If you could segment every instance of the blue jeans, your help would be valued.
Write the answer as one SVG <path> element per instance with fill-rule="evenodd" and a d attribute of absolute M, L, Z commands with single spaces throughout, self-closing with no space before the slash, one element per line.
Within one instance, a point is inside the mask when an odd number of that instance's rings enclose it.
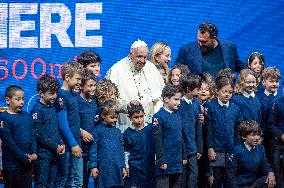
<path fill-rule="evenodd" d="M 56 182 L 56 186 L 54 186 L 58 188 L 65 187 L 82 187 L 83 183 L 83 160 L 84 159 L 80 158 L 73 157 L 71 152 L 70 151 L 66 151 L 64 155 L 60 156 L 59 160 L 59 164 L 57 173 Z"/>
<path fill-rule="evenodd" d="M 53 188 L 56 179 L 56 175 L 58 163 L 58 159 L 44 153 L 38 153 L 38 158 L 36 162 L 35 163 L 35 178 L 36 176 L 35 183 L 35 188 L 44 187 Z"/>

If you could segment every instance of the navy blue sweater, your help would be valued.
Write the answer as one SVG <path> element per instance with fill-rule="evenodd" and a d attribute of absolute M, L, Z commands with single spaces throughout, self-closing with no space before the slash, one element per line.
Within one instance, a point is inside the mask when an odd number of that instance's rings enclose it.
<path fill-rule="evenodd" d="M 73 147 L 77 145 L 80 145 L 81 140 L 80 129 L 80 124 L 79 107 L 77 97 L 78 94 L 72 91 L 60 89 L 58 92 L 56 103 L 59 119 L 59 125 L 60 131 L 63 135 L 62 137 L 63 141 L 65 144 L 67 149 L 71 147 Z"/>
<path fill-rule="evenodd" d="M 247 186 L 251 185 L 258 179 L 257 175 L 264 176 L 264 175 L 268 175 L 269 172 L 273 172 L 268 161 L 266 158 L 265 154 L 265 150 L 263 146 L 262 145 L 258 145 L 254 148 L 249 151 L 245 146 L 244 143 L 240 143 L 234 147 L 234 150 L 232 154 L 228 157 L 227 164 L 227 169 L 229 177 L 230 183 L 231 183 L 230 187 L 234 188 L 238 188 L 240 186 Z"/>
<path fill-rule="evenodd" d="M 274 101 L 273 104 L 272 109 L 269 115 L 269 118 L 268 129 L 272 137 L 276 139 L 276 140 L 280 140 L 281 139 L 281 135 L 284 134 L 284 97 L 282 96 Z M 284 142 L 278 142 L 282 144 L 284 143 Z"/>
<path fill-rule="evenodd" d="M 90 169 L 98 168 L 99 172 L 98 181 L 98 188 L 118 186 L 123 186 L 123 168 L 125 168 L 125 163 L 124 152 L 122 142 L 122 135 L 120 130 L 114 126 L 101 123 L 95 127 L 93 133 L 94 141 L 91 148 L 89 153 L 90 159 L 88 164 Z"/>
<path fill-rule="evenodd" d="M 238 141 L 237 131 L 239 123 L 241 122 L 241 115 L 238 106 L 231 102 L 230 102 L 228 107 L 223 106 L 223 107 L 219 104 L 217 99 L 215 99 L 205 105 L 208 110 L 207 114 L 205 117 L 205 121 L 207 129 L 207 148 L 213 148 L 215 152 L 226 153 L 231 152 L 234 146 Z"/>
<path fill-rule="evenodd" d="M 169 174 L 182 173 L 183 169 L 182 163 L 183 155 L 183 145 L 182 124 L 182 120 L 180 116 L 175 112 L 171 113 L 162 108 L 153 116 L 153 140 L 157 163 L 157 168 L 156 175 L 162 175 Z M 160 169 L 161 164 L 167 164 L 167 169 L 165 170 Z"/>
<path fill-rule="evenodd" d="M 45 105 L 37 101 L 37 102 L 33 107 L 31 111 L 32 116 L 33 120 L 33 124 L 36 132 L 38 151 L 40 153 L 49 154 L 47 155 L 55 156 L 58 145 L 64 144 L 63 143 L 59 134 L 59 126 L 57 114 L 54 105 Z"/>
<path fill-rule="evenodd" d="M 153 126 L 149 125 L 140 130 L 136 130 L 132 128 L 127 128 L 123 134 L 123 143 L 125 151 L 130 152 L 129 159 L 128 159 L 130 179 L 131 183 L 133 183 L 137 185 L 145 185 L 151 183 L 152 178 L 153 178 L 155 166 L 154 153 L 153 145 L 152 140 L 152 127 Z"/>
<path fill-rule="evenodd" d="M 79 111 L 80 119 L 80 127 L 86 131 L 92 134 L 96 121 L 97 109 L 97 105 L 96 100 L 87 101 L 84 99 L 79 95 L 78 96 Z M 83 153 L 87 153 L 89 149 L 91 146 L 92 142 L 85 142 L 82 138 L 81 140 Z"/>
<path fill-rule="evenodd" d="M 196 99 L 192 99 L 192 104 L 188 103 L 185 100 L 181 100 L 181 102 L 180 106 L 178 110 L 178 113 L 182 119 L 183 123 L 183 128 L 184 140 L 186 149 L 186 153 L 191 156 L 197 153 L 203 153 L 203 148 L 202 129 L 202 125 L 203 124 L 199 123 L 198 118 L 199 114 L 202 114 L 201 109 L 199 103 Z"/>
<path fill-rule="evenodd" d="M 243 120 L 254 120 L 258 123 L 260 123 L 261 119 L 261 104 L 257 97 L 252 98 L 247 98 L 242 94 L 237 94 L 232 96 L 232 101 L 240 108 Z"/>
<path fill-rule="evenodd" d="M 35 132 L 33 126 L 32 118 L 29 113 L 23 111 L 18 114 L 10 114 L 6 111 L 0 114 L 0 137 L 2 141 L 2 157 L 3 169 L 7 171 L 19 171 L 27 167 L 31 168 L 31 165 L 29 163 L 28 158 L 25 154 L 32 154 L 37 152 L 36 139 Z"/>
<path fill-rule="evenodd" d="M 261 121 L 260 123 L 262 131 L 264 138 L 268 138 L 269 134 L 268 133 L 268 125 L 269 115 L 271 111 L 273 103 L 273 101 L 279 97 L 278 95 L 274 96 L 274 95 L 267 96 L 264 92 L 258 92 L 256 95 L 256 96 L 261 103 Z"/>

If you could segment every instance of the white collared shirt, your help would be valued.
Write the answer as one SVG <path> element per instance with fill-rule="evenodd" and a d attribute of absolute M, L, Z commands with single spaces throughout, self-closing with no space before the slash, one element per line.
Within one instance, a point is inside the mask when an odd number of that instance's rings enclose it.
<path fill-rule="evenodd" d="M 194 99 L 187 99 L 186 97 L 182 97 L 182 98 L 186 103 L 191 104 L 192 104 L 192 100 Z"/>
<path fill-rule="evenodd" d="M 172 113 L 173 113 L 173 111 L 168 109 L 165 107 L 163 107 L 167 112 Z"/>
<path fill-rule="evenodd" d="M 277 95 L 277 91 L 276 91 L 273 93 L 269 92 L 265 89 L 264 93 L 266 96 L 270 96 L 271 95 L 276 96 Z"/>
<path fill-rule="evenodd" d="M 227 103 L 223 103 L 223 102 L 219 100 L 219 97 L 218 100 L 219 105 L 223 107 L 224 106 L 228 108 L 229 106 L 229 100 Z"/>
<path fill-rule="evenodd" d="M 137 131 L 144 129 L 148 124 L 145 122 L 143 127 L 137 128 L 133 126 L 133 129 Z"/>
<path fill-rule="evenodd" d="M 252 91 L 249 95 L 247 92 L 243 91 L 242 94 L 247 98 L 249 98 L 251 96 L 253 98 L 255 98 L 255 93 L 253 92 Z"/>
<path fill-rule="evenodd" d="M 244 142 L 244 144 L 247 150 L 250 151 L 253 149 L 252 147 L 246 144 L 246 142 Z"/>

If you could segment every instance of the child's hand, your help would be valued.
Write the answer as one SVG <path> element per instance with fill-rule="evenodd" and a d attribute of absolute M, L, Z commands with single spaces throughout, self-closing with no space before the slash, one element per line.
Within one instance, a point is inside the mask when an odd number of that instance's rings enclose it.
<path fill-rule="evenodd" d="M 37 160 L 37 156 L 34 152 L 33 154 L 29 155 L 31 154 L 27 154 L 28 159 L 30 163 L 35 160 Z"/>
<path fill-rule="evenodd" d="M 187 160 L 182 160 L 183 165 L 185 165 L 189 162 Z"/>
<path fill-rule="evenodd" d="M 213 161 L 216 160 L 216 154 L 213 148 L 209 148 L 208 151 L 208 158 Z"/>
<path fill-rule="evenodd" d="M 99 172 L 98 168 L 95 168 L 91 169 L 91 175 L 94 176 L 92 177 L 96 179 L 98 177 L 99 173 Z"/>
<path fill-rule="evenodd" d="M 123 179 L 126 179 L 124 178 L 129 177 L 129 169 L 123 168 Z"/>
<path fill-rule="evenodd" d="M 200 123 L 204 123 L 204 115 L 203 114 L 199 114 L 198 117 L 199 124 Z"/>
<path fill-rule="evenodd" d="M 93 137 L 92 134 L 91 134 L 88 132 L 82 129 L 81 131 L 81 135 L 83 139 L 85 142 L 89 142 L 93 141 Z"/>
<path fill-rule="evenodd" d="M 167 164 L 163 164 L 159 167 L 163 170 L 166 170 L 167 168 Z"/>
<path fill-rule="evenodd" d="M 65 145 L 61 144 L 63 145 L 58 146 L 60 147 L 60 152 L 57 154 L 62 155 L 65 153 Z"/>
<path fill-rule="evenodd" d="M 72 154 L 73 156 L 78 158 L 82 157 L 82 151 L 80 146 L 78 145 L 76 146 L 75 146 L 71 148 Z"/>
<path fill-rule="evenodd" d="M 268 188 L 273 188 L 276 184 L 275 177 L 273 172 L 269 172 L 268 175 L 268 176 L 265 183 L 267 184 Z"/>
<path fill-rule="evenodd" d="M 203 156 L 202 155 L 201 153 L 197 153 L 197 160 L 201 160 L 199 159 Z"/>

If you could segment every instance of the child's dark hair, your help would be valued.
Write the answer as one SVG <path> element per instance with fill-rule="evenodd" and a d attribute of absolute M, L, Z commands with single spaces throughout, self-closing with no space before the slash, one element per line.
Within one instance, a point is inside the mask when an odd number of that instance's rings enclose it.
<path fill-rule="evenodd" d="M 201 80 L 200 76 L 196 75 L 197 74 L 191 74 L 193 75 L 183 76 L 179 79 L 181 80 L 180 85 L 183 92 L 186 93 L 189 91 L 193 91 L 194 89 L 202 87 L 201 86 Z"/>
<path fill-rule="evenodd" d="M 12 86 L 8 86 L 5 91 L 5 97 L 12 98 L 15 94 L 15 92 L 19 91 L 23 91 L 23 90 L 20 86 L 14 85 L 10 85 Z"/>
<path fill-rule="evenodd" d="M 86 66 L 92 63 L 99 63 L 99 65 L 102 61 L 101 57 L 98 54 L 91 50 L 87 50 L 89 51 L 86 51 L 77 56 L 77 62 L 81 64 L 84 68 L 88 67 Z"/>
<path fill-rule="evenodd" d="M 173 85 L 169 84 L 165 86 L 162 91 L 162 97 L 163 99 L 167 97 L 167 98 L 171 98 L 173 96 L 178 93 L 182 93 L 182 90 L 180 86 L 178 85 Z"/>
<path fill-rule="evenodd" d="M 201 80 L 201 85 L 204 84 L 208 85 L 210 94 L 210 99 L 213 99 L 215 96 L 215 83 L 213 79 L 212 75 L 206 72 L 202 73 L 199 73 L 198 76 L 200 76 Z"/>
<path fill-rule="evenodd" d="M 246 120 L 248 121 L 244 121 L 240 123 L 239 127 L 240 135 L 241 137 L 245 137 L 252 133 L 256 135 L 261 135 L 262 132 L 260 127 L 256 121 L 252 120 Z"/>
<path fill-rule="evenodd" d="M 235 74 L 234 74 L 230 68 L 226 68 L 221 70 L 217 73 L 216 77 L 215 82 L 219 81 L 217 80 L 222 78 L 225 77 L 226 77 L 232 80 L 233 84 L 235 84 L 236 80 Z"/>
<path fill-rule="evenodd" d="M 141 103 L 135 104 L 129 103 L 131 104 L 127 105 L 127 109 L 129 117 L 130 117 L 135 113 L 144 112 L 144 109 L 142 104 Z"/>
<path fill-rule="evenodd" d="M 216 77 L 215 82 L 215 87 L 218 91 L 219 90 L 225 86 L 230 85 L 234 90 L 235 77 L 230 68 L 225 68 L 227 69 L 223 69 L 219 71 Z"/>
<path fill-rule="evenodd" d="M 110 113 L 120 114 L 119 113 L 119 109 L 116 101 L 110 100 L 107 101 L 106 100 L 102 107 L 102 114 L 106 115 Z"/>
<path fill-rule="evenodd" d="M 180 71 L 180 75 L 186 76 L 190 74 L 190 70 L 188 69 L 187 65 L 181 64 L 177 64 L 173 66 L 170 70 L 168 74 L 168 82 L 171 83 L 172 71 L 175 69 L 179 69 Z"/>
<path fill-rule="evenodd" d="M 248 66 L 250 66 L 250 65 L 255 58 L 255 57 L 259 58 L 261 65 L 262 63 L 262 68 L 264 68 L 265 64 L 265 60 L 263 55 L 261 53 L 257 52 L 252 52 L 248 58 Z"/>
<path fill-rule="evenodd" d="M 37 91 L 40 92 L 45 93 L 49 91 L 52 93 L 57 93 L 59 89 L 60 85 L 59 81 L 53 77 L 49 75 L 46 74 L 44 75 L 38 79 L 37 86 Z"/>
<path fill-rule="evenodd" d="M 82 77 L 81 81 L 81 85 L 82 87 L 85 86 L 85 85 L 88 80 L 92 80 L 96 81 L 96 75 L 90 71 L 85 71 Z"/>
<path fill-rule="evenodd" d="M 279 80 L 281 79 L 281 74 L 279 70 L 275 67 L 268 67 L 264 69 L 261 75 L 261 80 L 267 80 L 269 78 Z"/>

